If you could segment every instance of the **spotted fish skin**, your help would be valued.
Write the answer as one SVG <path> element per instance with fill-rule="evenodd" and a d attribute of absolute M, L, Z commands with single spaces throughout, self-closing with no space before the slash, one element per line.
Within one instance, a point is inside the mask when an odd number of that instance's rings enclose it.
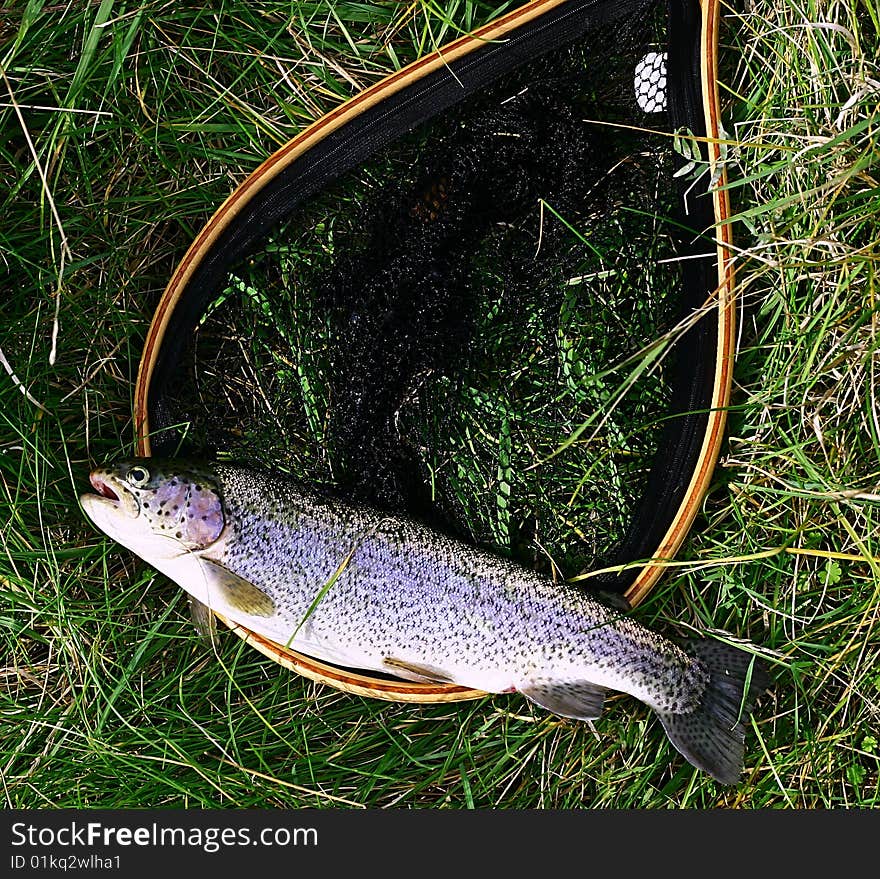
<path fill-rule="evenodd" d="M 724 783 L 734 783 L 742 770 L 744 730 L 742 723 L 768 679 L 751 654 L 719 642 L 699 640 L 682 648 L 579 589 L 438 533 L 414 521 L 319 497 L 278 474 L 224 463 L 198 466 L 144 459 L 93 472 L 91 481 L 103 497 L 83 496 L 83 507 L 98 526 L 168 575 L 199 601 L 263 636 L 320 659 L 350 667 L 393 673 L 408 679 L 450 682 L 489 692 L 517 691 L 561 716 L 590 720 L 600 715 L 606 690 L 623 691 L 642 701 L 658 714 L 672 742 L 690 761 Z M 95 516 L 89 506 L 111 515 L 112 523 Z M 155 551 L 157 534 L 165 556 Z M 142 484 L 132 486 L 131 470 Z"/>

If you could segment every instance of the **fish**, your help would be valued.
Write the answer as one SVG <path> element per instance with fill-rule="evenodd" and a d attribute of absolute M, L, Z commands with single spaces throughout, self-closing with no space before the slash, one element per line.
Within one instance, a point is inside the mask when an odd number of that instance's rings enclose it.
<path fill-rule="evenodd" d="M 657 633 L 573 583 L 556 580 L 509 559 L 438 532 L 418 521 L 317 494 L 286 475 L 241 464 L 135 457 L 94 469 L 89 476 L 93 491 L 80 496 L 83 511 L 95 526 L 183 588 L 194 600 L 275 643 L 340 666 L 394 675 L 405 680 L 453 683 L 489 693 L 517 693 L 557 716 L 583 721 L 599 719 L 609 691 L 626 693 L 653 709 L 673 746 L 694 766 L 726 785 L 737 783 L 743 771 L 745 728 L 758 698 L 770 685 L 769 673 L 752 648 L 711 637 L 696 637 L 679 644 Z"/>

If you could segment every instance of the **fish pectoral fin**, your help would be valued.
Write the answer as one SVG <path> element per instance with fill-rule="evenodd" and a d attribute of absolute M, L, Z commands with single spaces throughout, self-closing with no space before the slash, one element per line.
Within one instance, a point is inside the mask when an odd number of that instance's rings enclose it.
<path fill-rule="evenodd" d="M 601 717 L 607 690 L 587 681 L 567 681 L 563 682 L 542 680 L 530 682 L 516 689 L 530 700 L 557 715 L 580 720 L 592 720 Z"/>
<path fill-rule="evenodd" d="M 216 618 L 209 607 L 191 595 L 188 596 L 191 620 L 199 636 L 208 643 L 215 643 L 217 630 L 216 625 Z"/>
<path fill-rule="evenodd" d="M 383 657 L 383 664 L 390 673 L 406 679 L 421 682 L 431 682 L 454 683 L 453 678 L 447 673 L 435 667 L 414 663 L 391 657 Z"/>
<path fill-rule="evenodd" d="M 244 579 L 217 562 L 202 558 L 201 562 L 208 584 L 209 590 L 216 590 L 226 605 L 235 610 L 255 616 L 270 617 L 276 613 L 274 600 L 254 584 Z"/>

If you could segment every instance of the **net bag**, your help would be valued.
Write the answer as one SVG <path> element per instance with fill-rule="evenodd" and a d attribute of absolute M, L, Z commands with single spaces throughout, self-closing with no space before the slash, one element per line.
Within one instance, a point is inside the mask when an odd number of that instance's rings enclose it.
<path fill-rule="evenodd" d="M 698 510 L 720 450 L 733 366 L 734 303 L 715 78 L 718 4 L 712 0 L 535 0 L 426 56 L 350 99 L 288 142 L 239 185 L 203 228 L 179 264 L 158 304 L 145 344 L 135 391 L 134 413 L 139 453 L 225 456 L 282 468 L 317 490 L 411 517 L 561 578 L 582 574 L 584 587 L 620 593 L 634 606 L 648 593 L 680 546 Z M 480 695 L 460 686 L 407 682 L 330 666 L 229 624 L 238 635 L 285 667 L 349 692 L 405 701 L 451 701 Z"/>

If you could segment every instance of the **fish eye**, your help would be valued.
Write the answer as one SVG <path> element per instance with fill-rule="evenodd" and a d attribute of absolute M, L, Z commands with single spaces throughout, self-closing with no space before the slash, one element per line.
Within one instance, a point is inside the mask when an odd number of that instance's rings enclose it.
<path fill-rule="evenodd" d="M 136 487 L 142 487 L 150 480 L 150 474 L 146 467 L 137 465 L 133 467 L 128 471 L 127 480 Z"/>

